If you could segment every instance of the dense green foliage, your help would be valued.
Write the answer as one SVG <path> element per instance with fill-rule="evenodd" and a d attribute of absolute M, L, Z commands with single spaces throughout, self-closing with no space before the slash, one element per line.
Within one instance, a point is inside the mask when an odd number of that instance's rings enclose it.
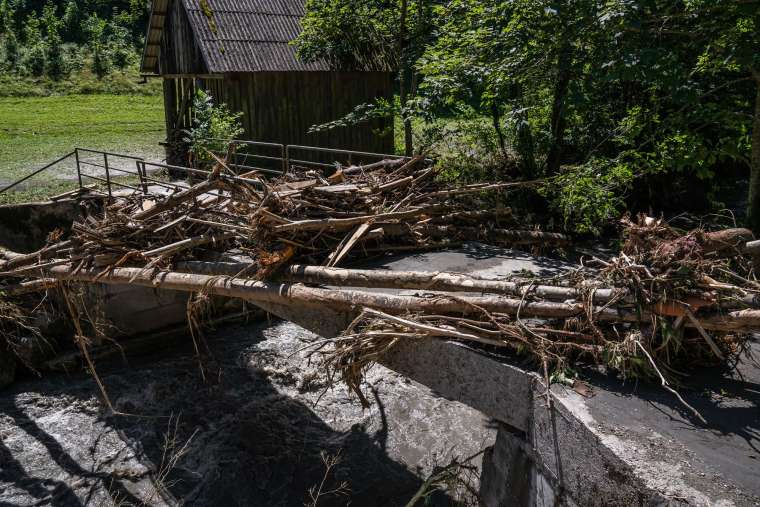
<path fill-rule="evenodd" d="M 201 164 L 213 160 L 211 154 L 226 152 L 231 141 L 237 139 L 244 131 L 240 122 L 243 113 L 231 113 L 225 104 L 215 104 L 213 98 L 206 92 L 199 89 L 193 99 L 193 127 L 187 131 L 184 141 L 188 145 L 190 154 L 194 161 Z"/>
<path fill-rule="evenodd" d="M 489 167 L 459 167 L 460 177 L 484 176 L 534 178 L 548 178 L 543 194 L 572 230 L 599 232 L 626 208 L 634 211 L 667 210 L 686 206 L 699 211 L 717 206 L 730 187 L 754 172 L 752 203 L 757 201 L 757 227 L 760 231 L 760 145 L 755 108 L 760 82 L 760 0 L 308 0 L 304 34 L 297 42 L 303 59 L 325 58 L 338 64 L 362 66 L 379 55 L 400 70 L 401 103 L 395 108 L 406 118 L 416 116 L 427 126 L 416 141 L 418 149 L 437 145 L 429 140 L 446 137 L 452 123 L 473 124 L 472 118 L 487 118 L 492 128 L 487 150 L 472 146 L 472 151 L 496 152 L 498 160 L 483 156 Z M 365 106 L 356 111 L 378 111 Z"/>
<path fill-rule="evenodd" d="M 0 0 L 0 70 L 3 74 L 17 76 L 16 83 L 27 83 L 32 78 L 60 81 L 74 74 L 78 76 L 90 73 L 102 79 L 114 71 L 126 71 L 136 64 L 141 47 L 148 14 L 148 2 L 141 0 L 124 0 L 116 1 L 94 0 Z"/>

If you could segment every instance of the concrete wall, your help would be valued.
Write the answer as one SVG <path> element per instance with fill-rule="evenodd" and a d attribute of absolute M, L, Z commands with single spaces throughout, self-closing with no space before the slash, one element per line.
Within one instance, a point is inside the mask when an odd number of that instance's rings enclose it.
<path fill-rule="evenodd" d="M 582 395 L 567 386 L 554 385 L 549 393 L 541 375 L 536 374 L 522 357 L 505 357 L 444 340 L 404 340 L 382 359 L 383 365 L 429 387 L 436 395 L 466 404 L 491 418 L 498 427 L 497 441 L 484 458 L 481 485 L 482 502 L 486 507 L 539 506 L 657 506 L 661 505 L 736 506 L 759 506 L 760 498 L 760 370 L 749 361 L 740 362 L 738 376 L 718 371 L 704 372 L 695 380 L 698 390 L 681 389 L 681 394 L 709 420 L 706 426 L 696 422 L 675 397 L 656 384 L 623 382 L 613 376 L 584 370 L 590 395 Z M 399 270 L 438 270 L 475 273 L 487 277 L 499 277 L 523 268 L 545 274 L 557 269 L 557 262 L 504 251 L 469 249 L 464 251 L 421 254 L 379 266 Z M 324 336 L 336 336 L 354 316 L 324 309 L 267 305 L 264 309 Z M 760 358 L 760 343 L 752 346 Z"/>
<path fill-rule="evenodd" d="M 80 213 L 78 202 L 73 200 L 60 200 L 62 201 L 17 204 L 0 206 L 0 245 L 10 250 L 22 253 L 31 253 L 44 246 L 48 234 L 56 229 L 69 230 L 74 220 Z"/>

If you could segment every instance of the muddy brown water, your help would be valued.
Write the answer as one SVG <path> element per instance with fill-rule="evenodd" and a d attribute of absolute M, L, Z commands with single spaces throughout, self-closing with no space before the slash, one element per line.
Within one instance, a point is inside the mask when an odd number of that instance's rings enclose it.
<path fill-rule="evenodd" d="M 52 505 L 65 506 L 108 505 L 301 506 L 309 500 L 308 491 L 326 476 L 322 454 L 340 455 L 340 463 L 328 474 L 324 489 L 330 491 L 345 481 L 348 491 L 321 497 L 319 505 L 403 506 L 435 467 L 447 464 L 453 456 L 468 456 L 493 443 L 494 432 L 482 415 L 458 403 L 436 397 L 422 387 L 378 365 L 369 373 L 367 391 L 373 407 L 365 411 L 343 386 L 327 387 L 302 348 L 316 336 L 290 323 L 278 322 L 232 326 L 207 335 L 214 360 L 208 363 L 209 382 L 203 383 L 189 339 L 181 349 L 97 366 L 116 409 L 132 416 L 108 416 L 96 395 L 96 387 L 91 377 L 78 373 L 25 381 L 0 392 L 0 505 Z M 446 506 L 453 500 L 445 495 L 437 495 L 432 503 Z"/>

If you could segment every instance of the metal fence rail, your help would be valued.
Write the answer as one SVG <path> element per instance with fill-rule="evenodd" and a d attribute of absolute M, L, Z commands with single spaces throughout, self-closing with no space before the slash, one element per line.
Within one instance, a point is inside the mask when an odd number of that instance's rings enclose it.
<path fill-rule="evenodd" d="M 114 187 L 125 188 L 148 195 L 151 184 L 174 191 L 186 187 L 175 182 L 161 180 L 153 176 L 154 170 L 149 175 L 148 168 L 160 170 L 164 169 L 176 173 L 208 177 L 211 171 L 195 168 L 148 161 L 141 157 L 94 149 L 77 147 L 69 153 L 1 189 L 0 194 L 8 191 L 34 177 L 47 171 L 70 158 L 74 158 L 79 191 L 85 190 L 85 180 L 91 180 L 105 185 L 106 192 L 97 191 L 106 195 L 110 198 L 114 197 Z M 242 181 L 255 185 L 260 185 L 259 181 L 239 176 L 252 172 L 259 172 L 272 175 L 283 175 L 296 168 L 326 169 L 335 167 L 336 163 L 347 165 L 387 159 L 409 159 L 403 156 L 332 148 L 282 144 L 267 142 L 236 140 L 211 140 L 229 144 L 231 159 L 229 166 L 237 176 L 228 176 L 233 181 Z M 138 184 L 134 185 L 114 179 L 118 176 L 137 177 Z M 95 168 L 103 171 L 96 174 L 89 174 L 85 168 Z M 335 157 L 335 161 L 331 163 L 323 162 L 330 157 Z M 229 153 L 213 152 L 222 158 Z M 261 167 L 269 162 L 270 167 Z"/>
<path fill-rule="evenodd" d="M 28 175 L 0 189 L 0 195 L 12 189 L 35 176 L 44 172 L 48 170 L 62 162 L 76 155 L 76 152 L 71 152 L 48 164 L 41 168 L 34 171 Z M 81 188 L 81 182 L 80 185 Z"/>

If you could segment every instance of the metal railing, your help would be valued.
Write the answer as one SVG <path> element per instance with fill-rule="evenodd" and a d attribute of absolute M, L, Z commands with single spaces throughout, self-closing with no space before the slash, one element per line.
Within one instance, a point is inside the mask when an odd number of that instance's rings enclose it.
<path fill-rule="evenodd" d="M 84 179 L 88 179 L 100 182 L 106 184 L 108 198 L 113 198 L 113 187 L 116 186 L 123 188 L 127 188 L 138 192 L 148 193 L 147 181 L 144 172 L 144 159 L 140 157 L 115 153 L 111 152 L 77 147 L 74 152 L 76 161 L 77 173 L 80 189 L 84 188 Z M 125 174 L 138 177 L 140 188 L 115 180 L 112 176 L 113 171 L 121 174 Z M 105 170 L 104 171 L 105 178 L 95 175 L 87 174 L 82 171 L 82 166 L 87 166 Z M 120 160 L 127 160 L 135 164 L 135 171 L 128 170 L 113 163 Z M 82 157 L 82 153 L 95 155 L 102 158 L 102 164 L 90 161 Z"/>
<path fill-rule="evenodd" d="M 32 178 L 46 171 L 72 157 L 76 155 L 76 152 L 71 152 L 50 163 L 46 165 L 41 168 L 34 171 L 28 175 L 0 189 L 0 195 L 14 188 Z"/>
<path fill-rule="evenodd" d="M 162 170 L 178 173 L 208 177 L 211 171 L 195 168 L 148 161 L 141 157 L 94 149 L 77 147 L 71 152 L 1 189 L 2 194 L 69 159 L 74 158 L 79 191 L 86 189 L 85 181 L 90 180 L 103 184 L 107 192 L 91 188 L 87 189 L 108 195 L 109 199 L 114 197 L 114 187 L 129 189 L 133 191 L 148 194 L 152 185 L 176 191 L 186 187 L 182 184 L 159 179 L 155 174 Z M 409 159 L 403 156 L 350 150 L 243 140 L 232 140 L 230 144 L 231 162 L 229 166 L 237 176 L 226 176 L 233 180 L 259 185 L 259 181 L 239 176 L 252 172 L 260 172 L 273 175 L 282 175 L 296 168 L 307 168 L 326 169 L 335 167 L 336 163 L 347 165 L 387 159 Z M 117 176 L 136 177 L 137 183 L 133 185 Z M 95 174 L 87 173 L 86 168 L 95 168 Z M 228 153 L 214 152 L 219 156 L 226 157 Z M 335 158 L 333 163 L 324 162 L 331 157 Z"/>
<path fill-rule="evenodd" d="M 297 145 L 288 145 L 276 143 L 240 140 L 229 141 L 232 151 L 232 163 L 229 167 L 237 172 L 258 171 L 270 174 L 283 174 L 297 167 L 324 169 L 334 168 L 336 163 L 344 165 L 350 165 L 386 159 L 409 159 L 405 156 L 342 149 Z M 258 152 L 241 152 L 241 149 L 254 149 L 277 150 L 279 157 L 271 153 L 265 154 Z M 251 158 L 257 161 L 271 163 L 270 167 L 264 167 L 247 163 Z M 228 154 L 217 151 L 214 154 L 220 157 Z M 334 159 L 331 163 L 323 161 L 330 157 Z M 228 141 L 217 139 L 211 141 L 228 142 Z"/>

